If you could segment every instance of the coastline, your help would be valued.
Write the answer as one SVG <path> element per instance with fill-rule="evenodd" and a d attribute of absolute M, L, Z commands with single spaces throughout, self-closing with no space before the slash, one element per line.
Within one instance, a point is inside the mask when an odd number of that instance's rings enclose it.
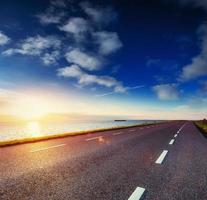
<path fill-rule="evenodd" d="M 164 122 L 156 122 L 154 123 L 146 123 L 134 125 L 123 126 L 117 127 L 105 128 L 90 130 L 76 132 L 64 133 L 57 134 L 44 136 L 38 137 L 29 138 L 19 139 L 10 140 L 4 141 L 0 141 L 0 147 L 4 147 L 8 146 L 21 144 L 28 143 L 37 142 L 41 141 L 54 139 L 68 137 L 72 137 L 80 135 L 84 135 L 85 134 L 101 132 L 115 130 L 124 129 L 132 127 L 139 127 L 151 125 L 155 124 L 166 123 Z"/>

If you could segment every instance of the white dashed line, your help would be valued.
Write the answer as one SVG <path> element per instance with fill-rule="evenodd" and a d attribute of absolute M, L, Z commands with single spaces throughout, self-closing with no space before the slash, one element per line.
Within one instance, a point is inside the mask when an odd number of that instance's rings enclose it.
<path fill-rule="evenodd" d="M 162 163 L 168 152 L 168 150 L 163 150 L 163 151 L 159 157 L 156 161 L 155 163 L 158 164 L 162 164 Z"/>
<path fill-rule="evenodd" d="M 61 147 L 67 145 L 65 144 L 61 144 L 59 145 L 58 145 L 47 147 L 34 150 L 30 151 L 30 153 L 39 152 L 40 151 L 44 151 L 49 149 Z"/>
<path fill-rule="evenodd" d="M 124 133 L 122 132 L 117 132 L 112 134 L 115 135 L 113 136 L 119 135 Z"/>
<path fill-rule="evenodd" d="M 184 127 L 186 124 L 183 124 L 177 132 L 177 133 L 181 133 L 180 132 Z"/>
<path fill-rule="evenodd" d="M 139 187 L 138 186 L 129 198 L 128 200 L 140 200 L 142 197 L 145 191 L 145 188 Z"/>
<path fill-rule="evenodd" d="M 137 131 L 134 129 L 132 130 L 128 130 L 131 132 Z"/>
<path fill-rule="evenodd" d="M 176 139 L 171 139 L 171 142 L 170 140 L 169 145 L 173 145 L 173 144 L 175 140 Z"/>
<path fill-rule="evenodd" d="M 179 134 L 175 134 L 174 137 L 176 138 L 178 135 Z"/>
<path fill-rule="evenodd" d="M 86 139 L 86 141 L 90 141 L 100 139 L 103 137 L 101 136 L 97 136 L 99 137 L 94 137 Z"/>

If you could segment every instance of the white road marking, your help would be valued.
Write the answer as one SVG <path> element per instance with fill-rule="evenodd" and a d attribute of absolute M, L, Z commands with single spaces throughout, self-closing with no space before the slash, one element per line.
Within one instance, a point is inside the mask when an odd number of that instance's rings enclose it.
<path fill-rule="evenodd" d="M 168 150 L 163 150 L 163 151 L 159 157 L 156 161 L 155 163 L 158 164 L 162 164 L 162 163 L 168 152 Z"/>
<path fill-rule="evenodd" d="M 129 198 L 128 200 L 140 200 L 143 195 L 145 191 L 145 188 L 139 187 L 138 186 Z"/>
<path fill-rule="evenodd" d="M 181 133 L 180 132 L 184 127 L 186 124 L 187 123 L 183 124 L 177 132 L 177 133 Z"/>
<path fill-rule="evenodd" d="M 65 144 L 61 144 L 59 145 L 58 145 L 47 147 L 42 148 L 30 151 L 30 153 L 39 152 L 40 151 L 44 151 L 49 149 L 61 147 L 67 145 Z"/>
<path fill-rule="evenodd" d="M 122 132 L 117 132 L 112 134 L 115 135 L 113 136 L 119 135 L 124 133 Z"/>
<path fill-rule="evenodd" d="M 176 139 L 171 139 L 171 142 L 170 140 L 169 145 L 173 145 L 173 144 L 175 140 Z"/>
<path fill-rule="evenodd" d="M 99 136 L 97 137 L 87 138 L 86 141 L 90 141 L 99 139 L 103 137 L 104 136 Z"/>
<path fill-rule="evenodd" d="M 178 135 L 179 134 L 175 134 L 174 137 L 176 138 Z"/>
<path fill-rule="evenodd" d="M 131 130 L 129 130 L 130 132 L 137 131 L 135 129 Z"/>

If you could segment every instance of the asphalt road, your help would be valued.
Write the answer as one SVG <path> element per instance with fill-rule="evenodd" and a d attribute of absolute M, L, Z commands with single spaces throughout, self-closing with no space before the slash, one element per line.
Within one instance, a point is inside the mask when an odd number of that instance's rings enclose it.
<path fill-rule="evenodd" d="M 179 122 L 173 122 L 152 126 L 130 128 L 96 133 L 72 137 L 63 138 L 39 142 L 0 148 L 0 199 L 3 200 L 64 200 L 68 199 L 73 200 L 137 200 L 141 199 L 152 200 L 207 200 L 207 141 L 191 122 Z"/>

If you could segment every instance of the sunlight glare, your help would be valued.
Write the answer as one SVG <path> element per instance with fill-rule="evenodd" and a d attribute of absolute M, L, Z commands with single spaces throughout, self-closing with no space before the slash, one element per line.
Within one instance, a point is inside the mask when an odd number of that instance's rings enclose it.
<path fill-rule="evenodd" d="M 26 126 L 26 129 L 29 136 L 36 137 L 41 135 L 41 127 L 39 123 L 40 122 L 32 121 L 30 122 L 28 122 Z"/>

